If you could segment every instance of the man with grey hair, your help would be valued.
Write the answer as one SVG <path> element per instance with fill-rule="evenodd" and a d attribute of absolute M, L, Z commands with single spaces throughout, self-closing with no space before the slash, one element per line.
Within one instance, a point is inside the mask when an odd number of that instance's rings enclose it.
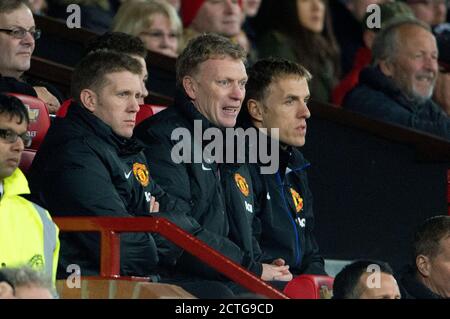
<path fill-rule="evenodd" d="M 347 109 L 364 114 L 370 117 L 388 122 L 394 123 L 425 132 L 450 140 L 450 118 L 446 116 L 439 106 L 431 100 L 438 70 L 438 51 L 435 38 L 426 24 L 414 19 L 406 18 L 386 26 L 376 38 L 373 45 L 373 66 L 365 69 L 360 73 L 360 84 L 345 97 L 343 105 Z"/>
<path fill-rule="evenodd" d="M 54 294 L 50 278 L 44 277 L 42 273 L 38 272 L 30 267 L 24 266 L 25 267 L 13 268 L 2 268 L 0 271 L 0 299 L 11 299 L 15 298 L 22 299 L 53 299 Z"/>

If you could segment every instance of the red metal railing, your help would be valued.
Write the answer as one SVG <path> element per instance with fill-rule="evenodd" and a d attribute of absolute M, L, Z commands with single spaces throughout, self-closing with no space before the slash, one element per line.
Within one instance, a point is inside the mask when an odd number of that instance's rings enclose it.
<path fill-rule="evenodd" d="M 101 235 L 101 266 L 100 273 L 102 277 L 111 278 L 120 278 L 120 233 L 125 232 L 148 232 L 157 233 L 174 243 L 233 281 L 239 284 L 252 292 L 274 299 L 287 299 L 288 297 L 276 289 L 266 283 L 236 263 L 221 254 L 204 243 L 164 218 L 142 217 L 119 218 L 109 217 L 54 217 L 53 220 L 57 224 L 61 231 L 70 232 L 99 232 Z"/>

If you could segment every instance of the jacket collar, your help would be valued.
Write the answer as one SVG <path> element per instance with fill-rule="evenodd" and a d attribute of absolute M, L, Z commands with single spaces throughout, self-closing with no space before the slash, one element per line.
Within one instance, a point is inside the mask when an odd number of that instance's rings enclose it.
<path fill-rule="evenodd" d="M 217 127 L 212 123 L 202 114 L 198 111 L 193 102 L 187 95 L 183 89 L 177 88 L 175 96 L 175 106 L 183 116 L 185 118 L 193 125 L 195 120 L 202 120 L 202 129 L 205 130 L 209 128 Z"/>
<path fill-rule="evenodd" d="M 85 108 L 74 101 L 69 108 L 67 115 L 67 119 L 77 122 L 84 127 L 93 135 L 101 139 L 115 148 L 119 155 L 124 155 L 135 154 L 143 150 L 144 148 L 143 144 L 134 138 L 125 138 L 114 133 L 110 126 L 105 123 Z"/>
<path fill-rule="evenodd" d="M 17 169 L 15 169 L 11 176 L 8 177 L 3 180 L 3 185 L 4 187 L 2 199 L 4 197 L 9 197 L 17 195 L 26 194 L 30 194 L 30 191 L 27 180 L 22 172 L 18 167 Z"/>
<path fill-rule="evenodd" d="M 388 77 L 383 74 L 378 66 L 374 67 L 372 66 L 366 68 L 361 71 L 360 76 L 360 83 L 366 85 L 375 90 L 380 91 L 388 96 L 404 107 L 414 112 L 421 108 L 423 105 L 428 103 L 428 100 L 424 103 L 418 103 L 410 99 L 404 95 L 400 88 L 394 83 L 392 79 Z"/>

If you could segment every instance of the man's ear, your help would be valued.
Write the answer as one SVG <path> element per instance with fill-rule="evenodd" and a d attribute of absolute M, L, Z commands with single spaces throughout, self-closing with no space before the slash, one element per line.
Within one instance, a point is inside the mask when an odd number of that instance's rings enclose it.
<path fill-rule="evenodd" d="M 418 255 L 416 258 L 416 267 L 421 276 L 425 277 L 429 277 L 430 275 L 430 261 L 429 257 L 422 255 Z"/>
<path fill-rule="evenodd" d="M 379 64 L 381 72 L 386 76 L 388 77 L 392 77 L 394 73 L 393 70 L 393 63 L 390 61 L 384 60 L 380 60 Z"/>
<path fill-rule="evenodd" d="M 196 99 L 197 91 L 197 85 L 194 79 L 190 76 L 185 76 L 182 81 L 183 87 L 190 99 L 194 100 Z"/>
<path fill-rule="evenodd" d="M 263 113 L 262 106 L 263 108 L 262 103 L 259 102 L 253 99 L 249 99 L 246 106 L 248 110 L 248 112 L 252 121 L 255 126 L 261 125 L 263 120 L 262 111 Z"/>
<path fill-rule="evenodd" d="M 97 94 L 93 91 L 89 89 L 83 89 L 80 94 L 80 99 L 82 103 L 89 111 L 93 112 L 96 110 L 98 103 L 98 99 Z"/>

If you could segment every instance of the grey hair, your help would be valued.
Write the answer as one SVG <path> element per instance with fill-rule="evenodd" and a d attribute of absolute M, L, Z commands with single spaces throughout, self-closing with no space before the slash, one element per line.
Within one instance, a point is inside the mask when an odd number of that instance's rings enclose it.
<path fill-rule="evenodd" d="M 420 27 L 431 33 L 431 30 L 429 26 L 421 21 L 411 17 L 403 17 L 403 18 L 393 21 L 387 24 L 376 37 L 373 44 L 372 48 L 373 64 L 376 65 L 381 61 L 385 61 L 390 62 L 394 60 L 399 46 L 399 38 L 398 40 L 399 29 L 403 26 L 407 25 Z"/>
<path fill-rule="evenodd" d="M 45 276 L 42 272 L 39 272 L 32 268 L 28 266 L 24 266 L 16 268 L 1 268 L 0 271 L 13 286 L 14 288 L 28 286 L 43 288 L 48 289 L 52 294 L 54 293 L 51 280 Z"/>

